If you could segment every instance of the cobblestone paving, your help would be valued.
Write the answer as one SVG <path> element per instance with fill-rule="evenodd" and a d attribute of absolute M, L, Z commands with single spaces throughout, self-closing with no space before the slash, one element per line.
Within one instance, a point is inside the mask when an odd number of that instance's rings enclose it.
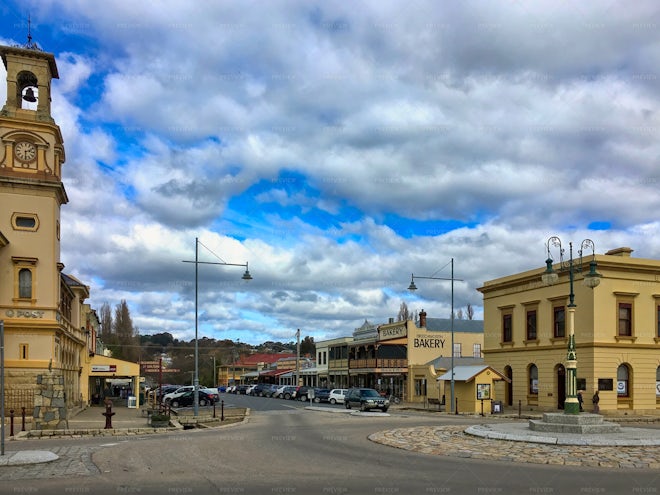
<path fill-rule="evenodd" d="M 47 449 L 59 456 L 59 459 L 51 462 L 16 466 L 0 466 L 0 481 L 36 479 L 61 478 L 75 476 L 89 476 L 101 473 L 91 459 L 92 453 L 101 447 L 85 446 L 73 446 L 54 447 Z"/>
<path fill-rule="evenodd" d="M 401 428 L 378 432 L 368 436 L 371 441 L 385 445 L 426 454 L 477 459 L 542 464 L 590 467 L 642 469 L 660 469 L 660 450 L 657 446 L 639 447 L 568 446 L 548 445 L 534 443 L 486 439 L 469 435 L 464 433 L 465 426 L 421 426 L 423 427 Z"/>

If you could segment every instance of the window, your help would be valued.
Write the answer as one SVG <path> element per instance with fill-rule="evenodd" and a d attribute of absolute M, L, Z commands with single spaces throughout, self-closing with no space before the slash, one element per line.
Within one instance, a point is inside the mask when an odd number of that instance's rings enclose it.
<path fill-rule="evenodd" d="M 453 348 L 453 357 L 458 357 L 458 358 L 462 357 L 462 352 L 461 343 L 454 343 Z"/>
<path fill-rule="evenodd" d="M 628 365 L 623 364 L 618 367 L 617 372 L 617 397 L 630 397 L 630 380 L 629 376 L 630 376 Z"/>
<path fill-rule="evenodd" d="M 562 338 L 566 337 L 565 328 L 565 306 L 557 306 L 553 308 L 554 315 L 553 318 L 553 334 L 554 338 Z"/>
<path fill-rule="evenodd" d="M 531 364 L 528 371 L 529 379 L 529 395 L 538 395 L 538 370 L 537 365 Z"/>
<path fill-rule="evenodd" d="M 426 396 L 427 394 L 427 386 L 426 379 L 420 379 L 416 378 L 415 381 L 415 395 L 420 396 Z"/>
<path fill-rule="evenodd" d="M 29 358 L 29 354 L 28 349 L 29 351 L 29 345 L 26 343 L 23 343 L 19 344 L 19 360 L 26 360 Z"/>
<path fill-rule="evenodd" d="M 32 299 L 32 271 L 27 268 L 23 268 L 19 270 L 19 292 L 18 297 L 24 299 Z"/>
<path fill-rule="evenodd" d="M 502 342 L 512 342 L 513 338 L 512 337 L 513 330 L 512 325 L 512 313 L 502 314 Z"/>
<path fill-rule="evenodd" d="M 25 213 L 14 213 L 12 216 L 12 226 L 15 230 L 32 231 L 36 231 L 39 226 L 39 221 L 37 215 L 33 214 Z"/>
<path fill-rule="evenodd" d="M 660 337 L 660 305 L 658 305 L 656 309 L 657 310 L 656 313 L 657 313 L 656 318 L 656 329 L 657 333 L 656 335 L 659 339 Z"/>
<path fill-rule="evenodd" d="M 632 303 L 618 303 L 618 336 L 632 336 Z"/>
<path fill-rule="evenodd" d="M 656 370 L 656 398 L 659 399 L 660 399 L 660 366 L 658 366 Z"/>
<path fill-rule="evenodd" d="M 526 340 L 537 340 L 537 314 L 536 310 L 528 310 L 526 316 Z"/>
<path fill-rule="evenodd" d="M 482 357 L 481 356 L 481 344 L 480 344 L 476 343 L 478 344 L 473 344 L 473 357 L 478 358 Z"/>

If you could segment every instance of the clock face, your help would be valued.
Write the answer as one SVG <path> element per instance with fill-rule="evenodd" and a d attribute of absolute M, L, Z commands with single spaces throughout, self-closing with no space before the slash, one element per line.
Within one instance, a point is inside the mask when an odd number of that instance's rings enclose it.
<path fill-rule="evenodd" d="M 16 143 L 14 150 L 15 156 L 20 160 L 25 162 L 32 161 L 36 156 L 36 146 L 32 143 L 25 141 Z"/>

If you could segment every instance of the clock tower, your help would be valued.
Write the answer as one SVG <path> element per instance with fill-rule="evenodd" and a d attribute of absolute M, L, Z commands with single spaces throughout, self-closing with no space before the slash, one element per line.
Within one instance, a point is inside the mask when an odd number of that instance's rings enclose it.
<path fill-rule="evenodd" d="M 65 157 L 62 135 L 51 114 L 51 81 L 59 77 L 54 55 L 43 51 L 29 38 L 25 46 L 0 46 L 0 54 L 6 73 L 7 98 L 0 112 L 0 320 L 4 320 L 5 338 L 5 361 L 8 407 L 26 407 L 29 416 L 34 410 L 34 420 L 42 425 L 53 418 L 56 426 L 66 419 L 66 411 L 75 408 L 81 400 L 80 376 L 81 359 L 86 343 L 79 307 L 89 294 L 89 288 L 61 272 L 65 266 L 60 262 L 60 208 L 69 201 L 62 180 L 62 167 Z"/>

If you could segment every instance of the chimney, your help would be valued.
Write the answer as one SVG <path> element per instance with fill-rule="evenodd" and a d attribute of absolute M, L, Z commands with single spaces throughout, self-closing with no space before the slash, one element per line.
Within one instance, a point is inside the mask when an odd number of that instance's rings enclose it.
<path fill-rule="evenodd" d="M 390 324 L 394 323 L 394 319 L 395 318 L 391 317 L 388 319 L 388 323 Z"/>
<path fill-rule="evenodd" d="M 425 328 L 426 326 L 426 319 L 427 313 L 422 309 L 419 314 L 419 320 L 420 328 Z"/>
<path fill-rule="evenodd" d="M 608 255 L 624 257 L 631 257 L 631 254 L 634 250 L 629 247 L 619 247 L 621 248 L 616 248 L 608 251 L 604 254 Z"/>

